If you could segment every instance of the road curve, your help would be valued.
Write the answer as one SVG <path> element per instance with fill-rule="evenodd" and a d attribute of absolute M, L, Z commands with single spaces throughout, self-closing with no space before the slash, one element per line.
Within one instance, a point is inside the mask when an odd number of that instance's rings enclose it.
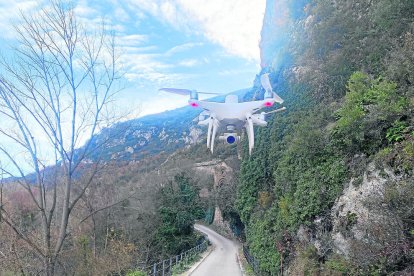
<path fill-rule="evenodd" d="M 237 252 L 238 254 L 239 245 L 235 242 L 228 239 L 224 237 L 207 227 L 199 224 L 195 224 L 195 229 L 206 234 L 208 238 L 214 247 L 212 252 L 206 258 L 190 275 L 195 276 L 235 276 L 242 275 L 238 261 Z"/>

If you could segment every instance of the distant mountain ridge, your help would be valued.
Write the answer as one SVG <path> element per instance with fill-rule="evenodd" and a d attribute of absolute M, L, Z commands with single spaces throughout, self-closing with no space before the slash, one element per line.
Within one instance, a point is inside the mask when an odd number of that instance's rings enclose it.
<path fill-rule="evenodd" d="M 199 114 L 203 111 L 201 108 L 194 108 L 190 106 L 185 106 L 176 109 L 148 115 L 139 118 L 117 123 L 109 127 L 104 129 L 93 137 L 89 150 L 93 152 L 87 154 L 88 158 L 82 161 L 86 168 L 97 161 L 106 162 L 115 162 L 121 165 L 133 161 L 142 161 L 155 159 L 159 161 L 165 160 L 170 155 L 178 150 L 193 145 L 205 142 L 206 138 L 206 128 L 197 124 L 198 120 L 195 120 Z M 210 101 L 223 102 L 226 95 L 233 94 L 238 96 L 241 102 L 251 98 L 256 90 L 256 84 L 251 88 L 238 90 L 222 95 L 208 99 Z M 47 166 L 44 170 L 45 175 L 54 172 L 55 166 Z M 75 150 L 75 157 L 82 155 L 85 148 L 82 147 Z M 29 172 L 25 177 L 30 181 L 35 181 L 35 175 Z M 11 177 L 6 182 L 13 182 L 17 178 Z M 187 103 L 187 98 L 183 96 L 183 104 Z"/>
<path fill-rule="evenodd" d="M 193 120 L 202 112 L 202 109 L 187 106 L 166 111 L 156 114 L 148 115 L 140 118 L 118 123 L 109 128 L 104 129 L 93 138 L 93 148 L 103 143 L 104 149 L 91 156 L 91 162 L 95 161 L 99 159 L 106 161 L 114 160 L 121 161 L 130 161 L 139 160 L 148 156 L 163 153 L 171 153 L 181 148 L 203 141 L 206 128 L 197 125 L 197 120 Z M 208 100 L 211 101 L 223 102 L 225 96 L 231 94 L 239 95 L 239 100 L 243 101 L 247 95 L 251 93 L 252 89 L 242 89 L 227 94 L 218 96 Z M 188 99 L 183 96 L 183 105 Z"/>

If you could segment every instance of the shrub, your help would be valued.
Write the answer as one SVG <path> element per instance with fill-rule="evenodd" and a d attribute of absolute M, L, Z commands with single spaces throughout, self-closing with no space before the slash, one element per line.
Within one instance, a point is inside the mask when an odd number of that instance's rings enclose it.
<path fill-rule="evenodd" d="M 403 112 L 407 105 L 407 99 L 400 96 L 397 92 L 397 87 L 396 83 L 388 81 L 380 77 L 375 79 L 362 72 L 356 72 L 350 77 L 347 87 L 348 91 L 345 96 L 345 100 L 342 106 L 336 113 L 338 118 L 333 133 L 334 141 L 346 152 L 354 153 L 359 152 L 364 152 L 370 154 L 375 152 L 383 145 L 386 134 L 384 130 L 389 129 L 387 140 L 395 141 L 395 139 L 400 139 L 399 134 L 402 128 L 402 124 L 396 124 L 392 127 L 394 121 L 402 116 Z"/>
<path fill-rule="evenodd" d="M 386 137 L 389 143 L 399 142 L 404 139 L 404 132 L 407 127 L 407 123 L 405 122 L 399 121 L 395 121 L 393 125 L 388 129 L 387 128 Z"/>

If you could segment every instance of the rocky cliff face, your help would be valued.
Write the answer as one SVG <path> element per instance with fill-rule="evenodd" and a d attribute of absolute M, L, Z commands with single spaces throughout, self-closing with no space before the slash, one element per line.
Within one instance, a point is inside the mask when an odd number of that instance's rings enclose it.
<path fill-rule="evenodd" d="M 281 66 L 286 66 L 291 58 L 288 51 L 289 45 L 291 39 L 290 35 L 291 31 L 294 27 L 294 20 L 303 16 L 305 4 L 310 1 L 306 0 L 293 1 L 285 0 L 278 1 L 270 0 L 266 0 L 266 7 L 261 34 L 260 48 L 261 58 L 261 68 L 272 67 L 275 71 L 279 70 Z"/>
<path fill-rule="evenodd" d="M 372 253 L 374 247 L 382 246 L 374 243 L 390 244 L 394 243 L 403 237 L 403 229 L 398 226 L 402 225 L 401 219 L 390 212 L 385 200 L 387 186 L 398 180 L 391 170 L 380 170 L 372 163 L 370 163 L 360 179 L 353 178 L 338 199 L 332 209 L 331 215 L 333 220 L 332 238 L 336 253 L 349 257 L 356 254 L 352 250 L 354 246 L 358 245 L 366 250 L 359 250 L 358 254 L 367 255 L 369 250 Z"/>
<path fill-rule="evenodd" d="M 300 1 L 268 0 L 262 33 L 261 50 L 263 72 L 270 72 L 271 82 L 285 101 L 288 112 L 278 115 L 265 133 L 258 133 L 255 154 L 242 161 L 237 202 L 238 211 L 246 228 L 246 244 L 257 259 L 264 275 L 275 275 L 275 269 L 290 275 L 411 275 L 414 271 L 413 245 L 414 241 L 414 131 L 413 79 L 412 28 L 413 1 L 350 1 L 342 0 Z"/>
<path fill-rule="evenodd" d="M 404 233 L 403 218 L 396 213 L 394 207 L 389 205 L 390 193 L 405 190 L 403 177 L 397 176 L 390 168 L 380 169 L 376 167 L 374 163 L 369 163 L 365 171 L 358 177 L 352 179 L 346 186 L 342 194 L 336 201 L 328 217 L 322 218 L 318 218 L 314 221 L 313 230 L 302 226 L 297 233 L 299 241 L 309 242 L 315 246 L 319 254 L 323 256 L 328 251 L 332 250 L 336 253 L 347 258 L 351 258 L 359 262 L 370 262 L 366 259 L 377 257 L 389 249 L 391 254 L 396 254 L 403 250 L 403 244 L 407 243 Z M 326 225 L 327 219 L 331 221 Z"/>
<path fill-rule="evenodd" d="M 232 186 L 234 185 L 234 168 L 233 168 L 223 160 L 217 159 L 213 160 L 195 164 L 194 168 L 195 170 L 204 174 L 210 174 L 213 178 L 213 184 L 211 190 L 204 189 L 200 191 L 200 197 L 215 197 L 216 199 L 214 210 L 213 224 L 222 228 L 229 233 L 231 233 L 230 225 L 228 221 L 224 220 L 223 211 L 220 207 L 224 203 L 216 201 L 220 201 L 221 196 L 225 197 L 230 195 L 225 195 L 224 191 L 228 190 Z M 236 158 L 232 158 L 233 160 Z"/>
<path fill-rule="evenodd" d="M 395 262 L 404 254 L 410 251 L 410 243 L 404 234 L 407 230 L 404 223 L 407 213 L 403 214 L 399 211 L 399 204 L 403 204 L 406 198 L 413 198 L 413 188 L 407 182 L 410 178 L 406 176 L 397 176 L 390 167 L 380 168 L 371 161 L 359 177 L 353 177 L 347 184 L 341 195 L 336 201 L 328 216 L 316 218 L 311 227 L 301 226 L 297 233 L 298 240 L 302 242 L 312 244 L 320 256 L 324 256 L 329 252 L 333 252 L 363 267 L 368 265 L 381 256 Z"/>
<path fill-rule="evenodd" d="M 201 135 L 204 131 L 201 127 L 197 126 L 192 120 L 197 116 L 200 111 L 190 107 L 185 107 L 137 119 L 119 123 L 112 127 L 104 130 L 93 139 L 96 144 L 104 144 L 104 150 L 99 157 L 105 160 L 130 161 L 137 160 L 162 153 L 171 153 L 180 148 L 193 144 L 199 143 L 202 139 Z"/>

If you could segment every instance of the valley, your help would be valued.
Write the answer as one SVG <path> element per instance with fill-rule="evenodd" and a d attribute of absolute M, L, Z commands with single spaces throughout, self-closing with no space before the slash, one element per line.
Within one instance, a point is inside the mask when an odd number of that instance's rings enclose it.
<path fill-rule="evenodd" d="M 215 248 L 191 275 L 242 275 L 235 256 L 241 245 L 250 257 L 244 271 L 257 275 L 413 275 L 414 268 L 414 1 L 361 0 L 311 1 L 267 0 L 260 40 L 260 69 L 251 79 L 251 87 L 231 92 L 242 102 L 262 99 L 266 94 L 259 79 L 269 73 L 269 81 L 283 100 L 286 112 L 267 114 L 268 127 L 255 127 L 255 145 L 251 151 L 246 132 L 240 132 L 241 140 L 231 145 L 217 141 L 213 154 L 206 145 L 207 130 L 194 120 L 202 110 L 188 106 L 129 120 L 110 114 L 111 86 L 118 78 L 115 68 L 115 55 L 104 31 L 95 48 L 86 37 L 82 43 L 68 35 L 61 35 L 69 48 L 38 46 L 35 42 L 54 38 L 39 34 L 40 25 L 28 18 L 30 34 L 19 52 L 20 67 L 10 65 L 0 73 L 0 136 L 14 141 L 14 147 L 0 141 L 0 275 L 150 275 L 147 268 L 160 261 L 168 259 L 200 244 L 204 236 L 193 228 L 196 221 L 218 228 L 239 243 L 221 237 L 200 224 L 194 226 L 207 235 Z M 46 17 L 42 20 L 63 20 L 61 26 L 74 31 L 73 21 L 65 17 Z M 71 10 L 58 5 L 55 10 L 72 18 Z M 101 48 L 109 51 L 102 55 L 85 55 Z M 69 73 L 80 68 L 81 72 L 68 79 Z M 71 62 L 72 58 L 84 61 L 81 65 Z M 92 87 L 94 92 L 89 95 L 83 91 Z M 211 100 L 223 101 L 224 94 Z M 44 147 L 45 140 L 52 145 L 51 149 Z M 266 107 L 266 113 L 278 107 Z M 71 51 L 83 47 L 73 56 Z M 29 63 L 33 53 L 36 62 Z"/>

